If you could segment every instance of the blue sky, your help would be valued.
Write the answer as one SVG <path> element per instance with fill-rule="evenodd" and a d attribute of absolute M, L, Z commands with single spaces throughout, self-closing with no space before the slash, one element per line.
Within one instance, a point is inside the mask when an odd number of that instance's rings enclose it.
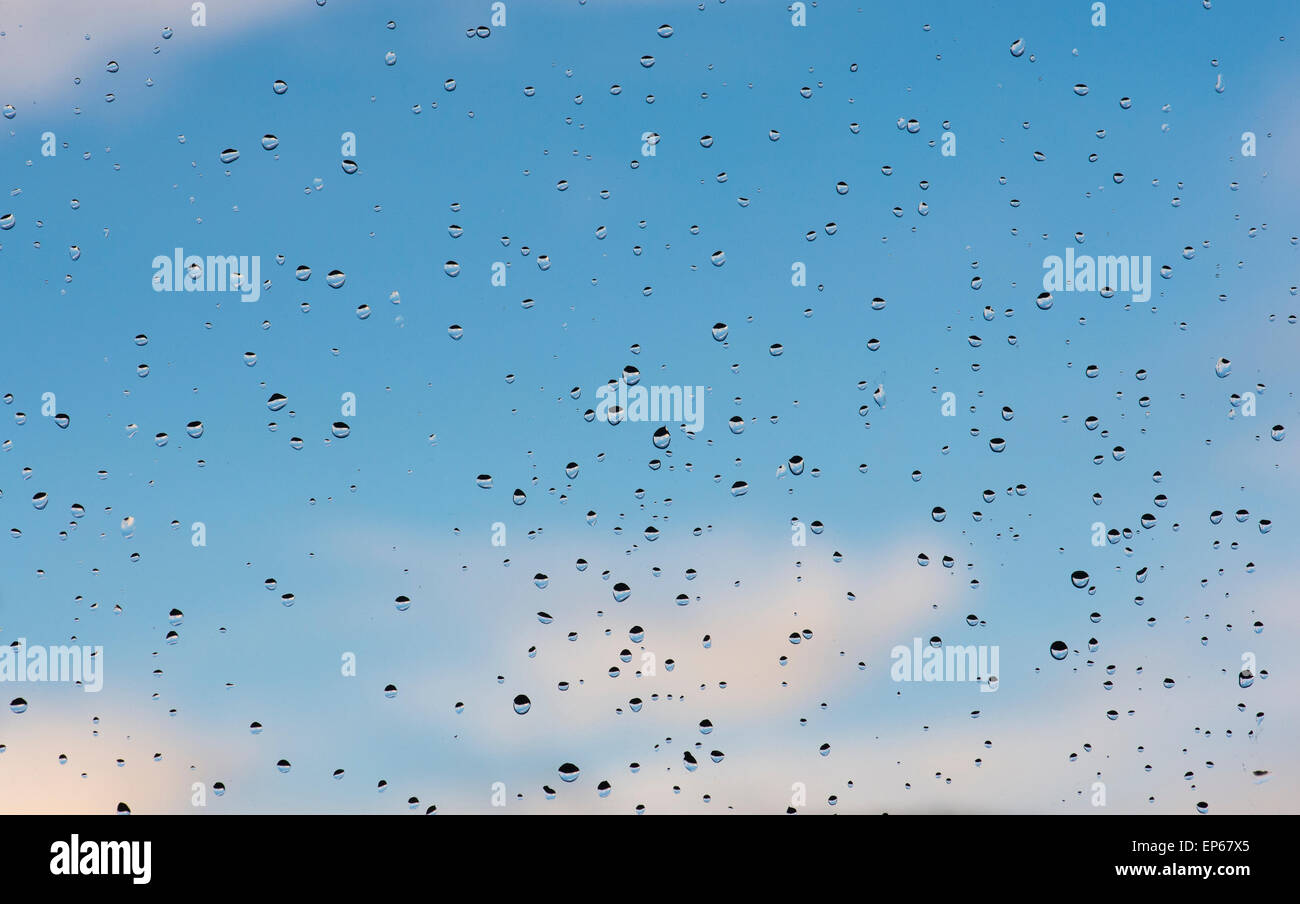
<path fill-rule="evenodd" d="M 129 11 L 13 0 L 1 12 L 4 198 L 0 264 L 8 307 L 0 406 L 0 641 L 104 644 L 105 690 L 25 684 L 26 713 L 0 712 L 0 788 L 11 811 L 350 812 L 488 812 L 782 812 L 801 783 L 811 812 L 1196 812 L 1294 812 L 1295 685 L 1283 658 L 1296 625 L 1295 437 L 1269 438 L 1296 420 L 1296 240 L 1295 14 L 1283 6 L 1107 3 L 1106 27 L 1092 27 L 1090 4 L 809 5 L 801 28 L 782 3 L 506 3 L 506 23 L 483 40 L 464 32 L 493 18 L 489 3 L 211 2 L 199 28 L 180 4 L 136 3 Z M 586 421 L 599 389 L 630 364 L 646 386 L 706 386 L 703 429 L 655 449 L 652 423 Z M 1000 647 L 999 689 L 890 681 L 890 649 L 927 637 Z M 1150 302 L 1066 291 L 1040 311 L 1044 259 L 1076 254 L 1149 256 L 1156 276 Z M 190 254 L 258 256 L 266 287 L 255 304 L 228 293 L 151 291 L 151 261 L 180 247 Z M 1253 653 L 1270 678 L 1239 688 L 1242 653 Z M 1090 543 L 1096 521 L 1135 535 L 1101 549 Z M 1256 416 L 1230 416 L 1229 395 L 1255 392 Z M 643 650 L 677 666 L 635 678 Z M 790 518 L 827 526 L 794 548 Z M 355 134 L 357 173 L 343 171 L 343 132 Z M 171 608 L 185 612 L 177 645 L 164 643 Z M 70 426 L 40 415 L 48 391 Z M 780 469 L 796 453 L 808 463 L 800 477 Z M 581 766 L 578 782 L 559 782 L 563 762 Z"/>

